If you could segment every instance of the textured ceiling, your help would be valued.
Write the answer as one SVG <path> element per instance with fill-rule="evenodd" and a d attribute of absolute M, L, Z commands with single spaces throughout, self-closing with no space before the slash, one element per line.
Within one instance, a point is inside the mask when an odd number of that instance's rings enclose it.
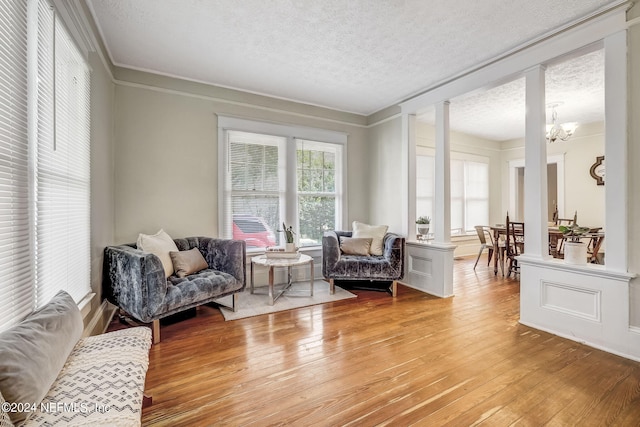
<path fill-rule="evenodd" d="M 367 115 L 399 102 L 471 67 L 501 54 L 536 37 L 618 1 L 604 0 L 430 0 L 139 0 L 87 0 L 113 63 L 120 66 L 153 72 L 335 109 Z M 476 112 L 488 109 L 476 105 Z"/>
<path fill-rule="evenodd" d="M 478 93 L 474 93 L 451 100 L 450 107 L 450 125 L 453 130 L 487 139 L 501 141 L 523 137 L 525 128 L 525 82 L 523 77 L 495 88 Z M 559 123 L 568 122 L 589 123 L 602 121 L 604 117 L 604 54 L 602 49 L 579 57 L 568 59 L 560 63 L 548 66 L 545 75 L 547 104 L 558 104 L 556 110 Z M 419 120 L 431 124 L 435 123 L 435 111 L 432 107 L 418 116 Z M 547 118 L 551 121 L 551 110 L 547 108 Z"/>

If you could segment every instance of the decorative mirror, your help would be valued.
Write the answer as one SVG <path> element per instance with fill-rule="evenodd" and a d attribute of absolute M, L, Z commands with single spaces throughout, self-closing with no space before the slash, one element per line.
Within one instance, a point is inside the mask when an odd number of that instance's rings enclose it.
<path fill-rule="evenodd" d="M 591 177 L 595 179 L 598 185 L 604 185 L 605 169 L 604 156 L 596 156 L 596 162 L 592 165 L 590 169 L 590 173 Z"/>

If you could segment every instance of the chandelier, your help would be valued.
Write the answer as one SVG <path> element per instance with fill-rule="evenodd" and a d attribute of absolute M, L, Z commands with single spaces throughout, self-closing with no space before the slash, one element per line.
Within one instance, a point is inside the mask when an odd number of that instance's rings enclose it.
<path fill-rule="evenodd" d="M 552 124 L 548 124 L 546 127 L 546 139 L 550 142 L 555 142 L 556 140 L 567 141 L 574 133 L 578 126 L 578 122 L 569 122 L 561 124 L 558 124 L 556 108 L 562 104 L 558 103 L 548 105 L 552 110 Z"/>

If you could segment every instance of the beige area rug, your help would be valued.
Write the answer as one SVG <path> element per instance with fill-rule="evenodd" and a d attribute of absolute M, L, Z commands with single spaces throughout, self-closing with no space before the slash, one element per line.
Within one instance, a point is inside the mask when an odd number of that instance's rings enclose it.
<path fill-rule="evenodd" d="M 268 305 L 268 290 L 267 286 L 255 288 L 255 294 L 250 294 L 248 286 L 243 293 L 238 294 L 238 307 L 236 312 L 223 308 L 219 308 L 226 321 L 233 320 L 309 306 L 358 297 L 356 295 L 337 286 L 333 295 L 329 294 L 329 284 L 321 279 L 314 282 L 314 292 L 313 296 L 309 296 L 309 282 L 297 282 L 292 284 L 291 288 L 276 300 L 273 306 Z M 226 305 L 231 305 L 231 297 L 220 298 L 219 302 Z M 283 285 L 275 285 L 275 295 Z"/>

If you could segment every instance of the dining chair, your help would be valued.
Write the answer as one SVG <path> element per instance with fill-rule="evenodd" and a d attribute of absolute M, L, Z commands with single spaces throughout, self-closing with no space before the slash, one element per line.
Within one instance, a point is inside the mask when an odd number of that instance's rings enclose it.
<path fill-rule="evenodd" d="M 601 232 L 601 227 L 593 228 L 589 231 L 590 237 L 587 248 L 588 262 L 595 264 L 601 264 L 603 259 L 603 255 L 600 251 L 604 240 L 604 233 Z"/>
<path fill-rule="evenodd" d="M 570 226 L 573 225 L 573 218 L 569 219 L 565 219 L 559 218 L 557 219 L 557 223 L 558 227 L 560 225 Z"/>
<path fill-rule="evenodd" d="M 507 214 L 506 223 L 506 239 L 505 252 L 509 263 L 507 273 L 507 278 L 512 274 L 510 273 L 519 274 L 520 272 L 520 267 L 516 258 L 516 257 L 524 252 L 524 222 L 511 222 Z"/>
<path fill-rule="evenodd" d="M 482 253 L 484 249 L 488 249 L 488 260 L 487 265 L 489 265 L 491 261 L 493 255 L 494 247 L 494 242 L 492 234 L 488 226 L 475 226 L 476 231 L 479 239 L 481 243 L 481 245 L 476 261 L 474 265 L 474 270 L 475 270 Z M 489 243 L 486 242 L 489 241 Z"/>

